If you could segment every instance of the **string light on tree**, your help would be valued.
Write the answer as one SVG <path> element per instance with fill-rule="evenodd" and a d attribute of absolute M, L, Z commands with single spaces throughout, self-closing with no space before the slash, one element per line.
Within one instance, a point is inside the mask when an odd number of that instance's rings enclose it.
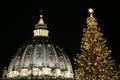
<path fill-rule="evenodd" d="M 113 61 L 110 55 L 111 51 L 109 47 L 106 45 L 106 41 L 107 42 L 105 38 L 103 38 L 103 34 L 100 32 L 100 28 L 96 26 L 98 25 L 98 23 L 96 19 L 95 19 L 93 15 L 94 11 L 92 8 L 89 8 L 88 11 L 90 16 L 88 17 L 86 22 L 88 27 L 83 29 L 84 34 L 83 35 L 81 48 L 80 51 L 81 49 L 81 54 L 79 53 L 78 52 L 76 58 L 74 58 L 76 67 L 75 70 L 75 79 L 78 80 L 119 80 L 119 76 L 115 63 L 114 59 Z"/>

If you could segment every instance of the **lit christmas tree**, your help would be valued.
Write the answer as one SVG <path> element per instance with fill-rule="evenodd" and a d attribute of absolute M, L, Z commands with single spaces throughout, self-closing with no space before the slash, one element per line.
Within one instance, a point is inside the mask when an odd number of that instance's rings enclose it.
<path fill-rule="evenodd" d="M 76 67 L 75 70 L 75 79 L 78 80 L 119 80 L 118 74 L 117 73 L 115 61 L 113 60 L 110 53 L 111 53 L 111 51 L 109 47 L 107 47 L 106 42 L 107 42 L 105 38 L 103 38 L 103 34 L 100 32 L 100 28 L 96 26 L 98 25 L 96 24 L 98 24 L 96 19 L 94 18 L 93 14 L 94 12 L 92 8 L 89 8 L 88 11 L 90 15 L 90 17 L 88 17 L 86 22 L 88 27 L 83 29 L 84 34 L 82 40 L 81 50 L 82 54 L 77 53 L 75 60 L 74 58 Z"/>

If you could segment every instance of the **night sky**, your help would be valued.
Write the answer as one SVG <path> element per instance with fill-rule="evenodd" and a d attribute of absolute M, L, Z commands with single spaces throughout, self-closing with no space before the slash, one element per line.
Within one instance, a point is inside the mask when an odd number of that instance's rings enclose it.
<path fill-rule="evenodd" d="M 106 0 L 106 3 L 105 0 L 69 0 L 65 2 L 65 0 L 27 0 L 29 1 L 21 0 L 17 0 L 13 2 L 9 1 L 1 3 L 1 4 L 5 4 L 4 5 L 0 7 L 0 48 L 0 76 L 2 75 L 2 71 L 5 66 L 8 66 L 9 62 L 14 54 L 16 54 L 18 48 L 22 47 L 23 45 L 32 40 L 34 25 L 38 22 L 39 18 L 40 11 L 42 8 L 44 17 L 44 21 L 48 26 L 49 31 L 49 35 L 52 41 L 56 43 L 61 47 L 64 48 L 64 49 L 70 58 L 70 59 L 73 64 L 73 57 L 75 57 L 75 54 L 79 52 L 83 31 L 82 30 L 86 25 L 86 18 L 89 16 L 87 10 L 91 6 L 94 10 L 94 15 L 97 19 L 98 21 L 98 25 L 101 29 L 101 32 L 105 35 L 103 35 L 107 40 L 107 42 L 109 46 L 112 50 L 112 56 L 116 61 L 117 64 L 120 64 L 120 28 L 119 30 L 120 24 L 120 3 L 114 0 Z"/>

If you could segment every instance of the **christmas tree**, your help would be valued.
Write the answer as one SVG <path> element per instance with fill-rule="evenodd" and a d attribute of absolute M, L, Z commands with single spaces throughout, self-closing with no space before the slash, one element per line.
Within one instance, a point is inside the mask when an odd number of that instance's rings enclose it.
<path fill-rule="evenodd" d="M 90 15 L 87 19 L 86 24 L 87 22 L 87 28 L 84 28 L 83 31 L 84 32 L 82 40 L 81 49 L 80 48 L 81 54 L 79 53 L 76 54 L 76 58 L 74 58 L 76 68 L 75 66 L 75 79 L 78 80 L 119 80 L 119 79 L 116 68 L 115 60 L 112 59 L 111 55 L 111 51 L 110 46 L 109 48 L 107 44 L 106 44 L 107 42 L 105 38 L 103 38 L 103 34 L 100 32 L 100 28 L 96 26 L 98 25 L 97 21 L 94 17 L 93 14 L 94 12 L 92 8 L 89 8 L 88 11 Z"/>

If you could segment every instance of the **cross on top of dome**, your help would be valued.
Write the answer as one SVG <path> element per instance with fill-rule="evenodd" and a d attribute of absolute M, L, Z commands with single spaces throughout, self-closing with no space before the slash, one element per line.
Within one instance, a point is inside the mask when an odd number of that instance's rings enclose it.
<path fill-rule="evenodd" d="M 43 20 L 42 10 L 40 10 L 40 18 L 38 24 L 43 25 L 45 24 Z"/>

